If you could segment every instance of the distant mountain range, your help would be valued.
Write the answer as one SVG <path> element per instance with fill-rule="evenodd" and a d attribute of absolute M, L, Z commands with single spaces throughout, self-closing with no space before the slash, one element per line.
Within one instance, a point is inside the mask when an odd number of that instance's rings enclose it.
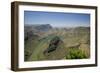
<path fill-rule="evenodd" d="M 26 25 L 24 26 L 26 30 L 28 27 L 28 29 L 33 30 L 42 31 L 40 32 L 44 31 L 42 32 L 47 31 L 53 28 L 52 27 L 50 24 L 42 24 L 38 25 L 40 24 L 36 24 L 34 25 Z"/>
<path fill-rule="evenodd" d="M 29 24 L 31 25 L 25 24 L 24 29 L 24 35 L 25 39 L 27 39 L 33 37 L 33 38 L 41 36 L 43 33 L 47 32 L 52 29 L 55 29 L 49 24 L 33 24 L 35 25 Z M 76 27 L 72 28 L 74 27 L 70 28 L 66 28 L 67 27 L 62 28 L 63 30 L 65 28 L 65 30 L 70 31 L 70 30 L 74 32 L 77 31 L 84 31 L 82 30 L 87 31 L 91 30 L 90 29 L 90 27 L 84 27 L 78 26 L 80 27 Z M 56 28 L 57 30 L 57 27 Z M 58 27 L 58 29 L 59 29 L 59 28 Z"/>
<path fill-rule="evenodd" d="M 24 36 L 26 41 L 27 39 L 33 37 L 31 38 L 42 36 L 40 35 L 44 32 L 47 32 L 53 28 L 50 24 L 40 24 L 42 25 L 37 24 L 35 25 L 25 25 L 24 28 Z"/>

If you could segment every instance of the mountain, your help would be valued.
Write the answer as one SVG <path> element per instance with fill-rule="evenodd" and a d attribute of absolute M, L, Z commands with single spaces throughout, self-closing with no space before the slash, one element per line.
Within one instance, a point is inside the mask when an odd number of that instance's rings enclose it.
<path fill-rule="evenodd" d="M 52 30 L 52 26 L 49 24 L 40 24 L 42 25 L 33 26 L 33 28 L 39 31 L 46 32 L 50 30 L 51 28 Z"/>
<path fill-rule="evenodd" d="M 35 31 L 33 30 L 44 32 L 50 31 L 48 30 L 52 29 L 52 26 L 49 24 L 35 24 L 33 25 L 26 25 L 24 26 L 25 30 L 29 29 L 27 30 L 32 30 Z"/>
<path fill-rule="evenodd" d="M 35 24 L 33 25 L 25 25 L 24 28 L 24 36 L 26 41 L 28 38 L 33 38 L 41 36 L 43 33 L 47 32 L 52 29 L 52 26 L 49 24 L 36 24 L 38 25 Z"/>

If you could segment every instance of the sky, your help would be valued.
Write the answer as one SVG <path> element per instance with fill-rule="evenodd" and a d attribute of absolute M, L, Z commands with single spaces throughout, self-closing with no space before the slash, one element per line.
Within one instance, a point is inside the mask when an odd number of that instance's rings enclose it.
<path fill-rule="evenodd" d="M 24 24 L 27 25 L 36 25 L 45 24 L 49 24 L 53 26 L 51 27 L 73 27 L 82 26 L 86 26 L 84 27 L 90 26 L 90 14 L 76 13 L 69 13 L 65 12 L 67 13 L 61 12 L 50 12 L 36 11 L 24 11 Z"/>

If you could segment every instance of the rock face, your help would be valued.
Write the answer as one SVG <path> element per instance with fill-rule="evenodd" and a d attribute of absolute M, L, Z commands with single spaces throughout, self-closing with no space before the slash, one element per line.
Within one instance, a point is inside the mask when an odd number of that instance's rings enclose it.
<path fill-rule="evenodd" d="M 60 59 L 64 58 L 64 57 L 66 54 L 66 52 L 63 41 L 57 36 L 55 36 L 50 42 L 49 46 L 48 47 L 44 52 L 44 54 L 46 57 L 46 59 L 55 60 L 56 59 Z"/>

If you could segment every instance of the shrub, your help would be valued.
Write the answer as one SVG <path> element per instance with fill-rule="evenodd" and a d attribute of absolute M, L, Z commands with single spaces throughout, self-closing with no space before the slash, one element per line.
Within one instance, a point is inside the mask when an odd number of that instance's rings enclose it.
<path fill-rule="evenodd" d="M 69 51 L 69 53 L 66 57 L 66 59 L 80 59 L 87 58 L 87 57 L 84 51 L 80 50 L 81 49 L 71 48 Z"/>

